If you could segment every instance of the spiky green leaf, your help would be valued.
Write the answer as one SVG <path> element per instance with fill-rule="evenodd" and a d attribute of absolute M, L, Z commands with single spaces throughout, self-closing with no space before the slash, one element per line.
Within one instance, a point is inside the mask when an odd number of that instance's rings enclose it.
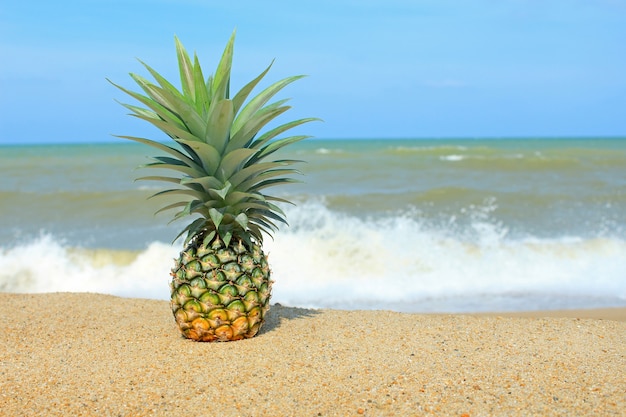
<path fill-rule="evenodd" d="M 199 61 L 197 56 L 194 55 L 194 70 L 193 74 L 194 78 L 195 96 L 195 105 L 197 113 L 204 119 L 209 110 L 211 100 L 205 84 L 204 77 Z"/>
<path fill-rule="evenodd" d="M 321 119 L 315 118 L 304 118 L 283 124 L 263 134 L 250 145 L 254 148 L 259 148 L 266 143 L 273 139 L 280 134 L 288 130 L 296 127 L 303 124 L 315 121 L 321 121 Z"/>
<path fill-rule="evenodd" d="M 247 159 L 254 155 L 256 151 L 252 149 L 240 148 L 242 149 L 235 149 L 224 156 L 215 174 L 219 178 L 225 181 L 228 180 L 239 171 L 241 167 L 245 166 Z"/>
<path fill-rule="evenodd" d="M 150 73 L 163 89 L 166 89 L 183 99 L 183 96 L 177 88 L 155 70 L 143 61 L 139 60 L 139 61 Z"/>
<path fill-rule="evenodd" d="M 180 119 L 178 115 L 174 114 L 173 112 L 149 97 L 143 95 L 129 90 L 116 84 L 111 81 L 107 79 L 110 83 L 154 111 L 159 117 L 168 122 L 179 126 L 184 128 L 185 125 L 183 123 Z M 120 104 L 124 105 L 123 103 Z"/>
<path fill-rule="evenodd" d="M 222 189 L 216 190 L 208 190 L 211 191 L 215 191 L 215 193 L 220 199 L 224 201 L 226 198 L 232 187 L 232 185 L 227 181 Z"/>
<path fill-rule="evenodd" d="M 162 120 L 155 112 L 141 107 L 120 102 L 118 103 L 127 108 L 133 112 L 132 116 L 139 116 L 137 115 L 143 116 L 144 120 L 153 119 Z"/>
<path fill-rule="evenodd" d="M 246 213 L 240 213 L 240 214 L 236 216 L 235 221 L 242 229 L 242 230 L 246 230 L 248 227 L 248 217 L 244 214 Z"/>
<path fill-rule="evenodd" d="M 248 147 L 249 143 L 251 143 L 258 132 L 274 119 L 289 109 L 289 106 L 281 106 L 286 100 L 281 101 L 265 107 L 261 109 L 251 116 L 244 124 L 231 138 L 225 152 L 228 152 L 237 148 Z"/>
<path fill-rule="evenodd" d="M 202 200 L 203 193 L 195 190 L 185 189 L 166 189 L 168 190 L 159 191 L 148 198 L 152 198 L 165 196 L 178 195 L 183 195 L 195 197 Z"/>
<path fill-rule="evenodd" d="M 237 191 L 233 191 L 226 196 L 225 201 L 228 206 L 233 206 L 245 200 L 247 201 L 251 200 L 254 201 L 264 201 L 264 197 L 261 194 Z"/>
<path fill-rule="evenodd" d="M 213 208 L 212 208 L 210 209 L 209 210 L 209 214 L 212 221 L 216 228 L 219 228 L 224 216 L 217 209 Z"/>
<path fill-rule="evenodd" d="M 179 201 L 162 207 L 155 212 L 155 215 L 165 211 L 180 207 L 183 207 L 188 204 L 186 201 Z"/>
<path fill-rule="evenodd" d="M 217 149 L 220 154 L 223 154 L 229 139 L 234 115 L 233 104 L 231 100 L 225 99 L 218 100 L 214 98 L 209 109 L 208 121 L 203 132 L 204 141 Z"/>
<path fill-rule="evenodd" d="M 178 184 L 182 184 L 182 183 L 180 178 L 173 177 L 157 176 L 144 176 L 142 177 L 136 178 L 135 181 L 139 181 L 150 180 L 157 181 L 174 183 Z"/>
<path fill-rule="evenodd" d="M 252 91 L 262 79 L 269 71 L 274 61 L 258 76 L 243 87 L 239 91 L 233 99 L 234 110 L 236 114 L 238 112 Z"/>
<path fill-rule="evenodd" d="M 171 138 L 178 142 L 179 142 L 179 139 L 185 140 L 189 142 L 196 142 L 200 140 L 189 132 L 182 124 L 170 122 L 164 120 L 160 118 L 155 118 L 138 114 L 134 114 L 133 116 L 147 121 L 157 127 Z"/>
<path fill-rule="evenodd" d="M 305 135 L 300 135 L 298 136 L 293 136 L 273 141 L 258 150 L 258 152 L 248 161 L 248 165 L 252 164 L 257 163 L 271 154 L 275 152 L 288 145 L 301 141 L 310 137 Z M 303 162 L 301 161 L 293 161 L 296 162 Z"/>
<path fill-rule="evenodd" d="M 211 176 L 214 175 L 220 163 L 221 159 L 219 151 L 213 146 L 207 143 L 182 140 L 178 140 L 179 143 L 187 145 L 195 154 L 198 160 L 200 160 L 204 171 Z"/>
<path fill-rule="evenodd" d="M 239 113 L 233 123 L 232 130 L 233 136 L 241 128 L 250 117 L 260 109 L 277 93 L 282 89 L 291 83 L 305 76 L 300 76 L 296 76 L 288 77 L 272 84 L 247 103 Z"/>
<path fill-rule="evenodd" d="M 189 98 L 193 102 L 195 99 L 195 92 L 194 83 L 193 66 L 187 52 L 179 39 L 175 35 L 175 40 L 179 71 L 181 84 L 183 95 Z"/>
<path fill-rule="evenodd" d="M 295 205 L 295 203 L 285 199 L 273 196 L 265 195 L 264 196 L 267 201 L 274 201 L 291 205 Z"/>
<path fill-rule="evenodd" d="M 211 96 L 215 99 L 229 99 L 230 72 L 231 74 L 232 61 L 236 31 L 233 31 L 225 48 L 212 81 L 211 90 Z"/>
<path fill-rule="evenodd" d="M 259 163 L 247 166 L 244 168 L 239 170 L 230 177 L 229 180 L 234 187 L 239 188 L 240 184 L 245 181 L 253 178 L 262 173 L 278 168 L 289 165 L 289 163 L 286 163 L 274 161 L 275 162 L 267 162 Z M 242 189 L 246 189 L 243 186 Z"/>
<path fill-rule="evenodd" d="M 193 200 L 186 203 L 184 208 L 175 215 L 173 221 L 178 219 L 192 214 L 205 209 L 202 201 L 198 200 Z"/>
<path fill-rule="evenodd" d="M 172 243 L 176 241 L 176 240 L 187 232 L 187 236 L 184 242 L 185 247 L 193 237 L 199 234 L 199 232 L 203 230 L 206 224 L 206 219 L 202 218 L 199 218 L 184 228 L 174 239 Z"/>
<path fill-rule="evenodd" d="M 156 148 L 173 156 L 177 161 L 198 172 L 202 172 L 202 167 L 196 164 L 196 162 L 180 151 L 162 143 L 154 141 L 149 139 L 131 136 L 125 136 L 117 135 L 117 137 L 141 143 Z"/>
<path fill-rule="evenodd" d="M 250 177 L 248 180 L 244 181 L 237 185 L 237 188 L 243 190 L 251 190 L 255 185 L 260 183 L 265 180 L 281 175 L 288 175 L 301 174 L 300 171 L 294 169 L 288 168 L 282 169 L 276 169 L 263 171 L 256 175 Z"/>
<path fill-rule="evenodd" d="M 223 188 L 225 184 L 212 176 L 204 176 L 206 177 L 194 178 L 189 178 L 191 177 L 183 178 L 180 182 L 181 185 L 186 185 L 192 183 L 199 184 L 206 191 L 214 189 L 219 189 Z"/>
<path fill-rule="evenodd" d="M 179 118 L 189 132 L 193 135 L 199 138 L 202 138 L 206 130 L 206 123 L 197 112 L 193 104 L 191 104 L 170 91 L 153 85 L 146 86 L 154 98 L 154 99 Z"/>
<path fill-rule="evenodd" d="M 174 170 L 185 174 L 191 177 L 194 177 L 206 175 L 206 173 L 202 170 L 193 168 L 175 159 L 162 157 L 157 157 L 157 162 L 150 163 L 144 164 L 139 166 L 139 168 L 153 168 Z M 170 163 L 164 162 L 166 159 L 172 162 Z"/>

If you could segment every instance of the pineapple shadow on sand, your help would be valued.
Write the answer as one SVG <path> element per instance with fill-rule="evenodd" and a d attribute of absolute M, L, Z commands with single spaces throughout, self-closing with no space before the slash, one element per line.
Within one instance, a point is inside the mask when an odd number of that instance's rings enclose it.
<path fill-rule="evenodd" d="M 270 333 L 276 330 L 286 321 L 297 319 L 302 319 L 311 318 L 321 313 L 321 311 L 311 309 L 295 307 L 289 307 L 281 305 L 279 302 L 275 304 L 272 304 L 270 309 L 265 317 L 265 322 L 259 331 L 256 337 L 263 337 L 265 334 Z"/>

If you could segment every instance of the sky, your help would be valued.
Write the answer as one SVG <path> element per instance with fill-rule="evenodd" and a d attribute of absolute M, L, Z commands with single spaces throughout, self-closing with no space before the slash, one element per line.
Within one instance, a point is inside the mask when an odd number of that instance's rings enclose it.
<path fill-rule="evenodd" d="M 210 1 L 206 0 L 33 0 L 0 2 L 0 144 L 61 143 L 116 141 L 115 134 L 160 138 L 158 132 L 143 121 L 127 116 L 128 111 L 116 102 L 136 103 L 107 82 L 106 78 L 135 90 L 130 71 L 148 77 L 137 57 L 179 85 L 174 40 L 176 34 L 190 53 L 196 52 L 206 75 L 213 72 L 231 32 L 236 31 L 231 90 L 238 90 L 275 60 L 265 85 L 291 75 L 308 75 L 285 89 L 277 98 L 289 98 L 293 108 L 278 120 L 284 122 L 303 117 L 317 117 L 324 120 L 298 127 L 298 134 L 309 134 L 319 138 L 403 138 L 564 137 L 626 136 L 626 0 L 265 0 Z"/>

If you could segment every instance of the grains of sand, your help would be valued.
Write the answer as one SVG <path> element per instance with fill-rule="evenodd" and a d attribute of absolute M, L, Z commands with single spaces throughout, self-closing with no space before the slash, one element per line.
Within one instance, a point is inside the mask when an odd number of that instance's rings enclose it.
<path fill-rule="evenodd" d="M 254 339 L 225 343 L 198 343 L 181 338 L 166 301 L 119 298 L 104 294 L 0 294 L 3 333 L 0 337 L 0 414 L 4 416 L 345 416 L 498 416 L 521 415 L 554 416 L 603 416 L 626 415 L 626 324 L 623 310 L 607 311 L 611 319 L 583 318 L 586 312 L 561 314 L 568 317 L 523 317 L 407 314 L 382 311 L 314 310 L 273 306 L 264 329 Z"/>

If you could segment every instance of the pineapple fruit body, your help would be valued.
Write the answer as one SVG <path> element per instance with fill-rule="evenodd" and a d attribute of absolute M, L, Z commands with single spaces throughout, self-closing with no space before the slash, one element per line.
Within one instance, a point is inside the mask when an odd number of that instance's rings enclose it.
<path fill-rule="evenodd" d="M 171 306 L 176 321 L 182 334 L 192 340 L 209 342 L 238 340 L 255 336 L 264 322 L 265 316 L 269 308 L 271 289 L 270 271 L 267 259 L 260 246 L 255 244 L 249 245 L 240 240 L 231 240 L 229 247 L 217 235 L 210 241 L 201 235 L 196 237 L 181 253 L 172 271 L 171 292 Z"/>

